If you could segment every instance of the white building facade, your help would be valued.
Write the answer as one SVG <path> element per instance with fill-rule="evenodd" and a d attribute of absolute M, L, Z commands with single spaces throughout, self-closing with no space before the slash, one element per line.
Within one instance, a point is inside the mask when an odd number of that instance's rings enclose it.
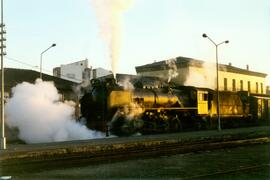
<path fill-rule="evenodd" d="M 112 72 L 102 68 L 95 68 L 97 69 L 92 69 L 91 74 L 91 79 L 94 79 L 105 76 L 112 74 Z"/>
<path fill-rule="evenodd" d="M 53 69 L 53 75 L 57 77 L 78 83 L 80 83 L 84 81 L 87 81 L 92 79 L 97 78 L 111 74 L 112 74 L 112 72 L 102 68 L 91 69 L 93 68 L 88 66 L 88 59 L 86 59 L 84 60 L 78 61 L 73 63 L 62 65 Z"/>

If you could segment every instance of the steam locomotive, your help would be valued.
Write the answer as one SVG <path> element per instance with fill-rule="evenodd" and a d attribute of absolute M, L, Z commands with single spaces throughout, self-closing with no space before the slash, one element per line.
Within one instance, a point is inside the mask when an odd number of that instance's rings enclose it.
<path fill-rule="evenodd" d="M 269 106 L 270 108 L 270 95 L 252 94 L 246 91 L 232 92 L 224 91 L 220 91 L 218 96 L 216 91 L 206 88 L 200 88 L 189 86 L 180 86 L 169 84 L 158 87 L 147 87 L 140 83 L 136 82 L 133 89 L 126 89 L 122 86 L 116 84 L 115 79 L 111 78 L 103 80 L 93 79 L 91 82 L 91 88 L 84 95 L 80 101 L 82 119 L 86 119 L 86 125 L 91 129 L 102 131 L 119 136 L 133 134 L 137 132 L 144 133 L 167 132 L 173 132 L 200 129 L 213 129 L 217 127 L 217 119 L 219 114 L 222 128 L 227 128 L 243 126 L 248 126 L 269 123 L 270 116 Z M 219 113 L 217 113 L 217 96 L 219 99 Z"/>

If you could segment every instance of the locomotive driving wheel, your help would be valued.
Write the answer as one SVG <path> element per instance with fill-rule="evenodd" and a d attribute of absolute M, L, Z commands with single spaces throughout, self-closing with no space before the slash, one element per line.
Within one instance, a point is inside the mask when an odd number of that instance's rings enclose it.
<path fill-rule="evenodd" d="M 174 132 L 176 132 L 182 130 L 182 125 L 180 119 L 179 119 L 177 114 L 173 117 L 172 118 L 170 124 L 170 130 Z"/>

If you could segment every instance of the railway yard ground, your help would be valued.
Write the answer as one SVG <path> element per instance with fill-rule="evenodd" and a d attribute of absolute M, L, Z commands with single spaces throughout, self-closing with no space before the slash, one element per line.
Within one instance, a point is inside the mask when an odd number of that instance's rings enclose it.
<path fill-rule="evenodd" d="M 122 160 L 127 160 L 145 157 L 150 157 L 170 156 L 180 154 L 207 151 L 226 148 L 247 146 L 261 144 L 269 144 L 270 140 L 270 126 L 262 126 L 260 127 L 252 127 L 233 129 L 226 129 L 219 132 L 215 130 L 204 131 L 186 132 L 169 134 L 149 135 L 117 138 L 119 137 L 100 139 L 88 140 L 72 141 L 52 143 L 28 144 L 7 144 L 7 150 L 0 150 L 0 174 L 14 174 L 28 171 L 29 167 L 52 168 L 62 166 L 63 162 L 67 166 L 76 166 L 76 163 L 83 164 L 100 164 L 110 162 L 116 162 Z M 254 157 L 256 154 L 254 151 Z"/>

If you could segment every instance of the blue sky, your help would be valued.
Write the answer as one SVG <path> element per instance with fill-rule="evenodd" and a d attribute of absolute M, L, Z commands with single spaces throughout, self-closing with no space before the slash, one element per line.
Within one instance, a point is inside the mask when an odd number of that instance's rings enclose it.
<path fill-rule="evenodd" d="M 194 58 L 211 62 L 215 62 L 215 49 L 209 40 L 202 38 L 203 33 L 207 34 L 218 43 L 225 40 L 229 40 L 230 44 L 224 44 L 219 47 L 219 62 L 223 64 L 231 63 L 235 66 L 242 68 L 249 64 L 251 70 L 263 72 L 270 75 L 270 0 L 264 0 L 141 0 L 134 0 L 132 5 L 123 15 L 123 35 L 118 68 L 117 72 L 135 74 L 135 66 L 142 65 L 179 56 Z M 25 68 L 38 70 L 40 53 L 53 43 L 58 45 L 46 52 L 43 57 L 43 67 L 47 74 L 51 72 L 54 67 L 88 58 L 90 63 L 94 68 L 101 67 L 111 69 L 108 49 L 104 41 L 100 38 L 96 15 L 90 0 L 4 0 L 4 21 L 6 25 L 7 49 L 7 54 L 4 65 L 6 67 Z"/>

